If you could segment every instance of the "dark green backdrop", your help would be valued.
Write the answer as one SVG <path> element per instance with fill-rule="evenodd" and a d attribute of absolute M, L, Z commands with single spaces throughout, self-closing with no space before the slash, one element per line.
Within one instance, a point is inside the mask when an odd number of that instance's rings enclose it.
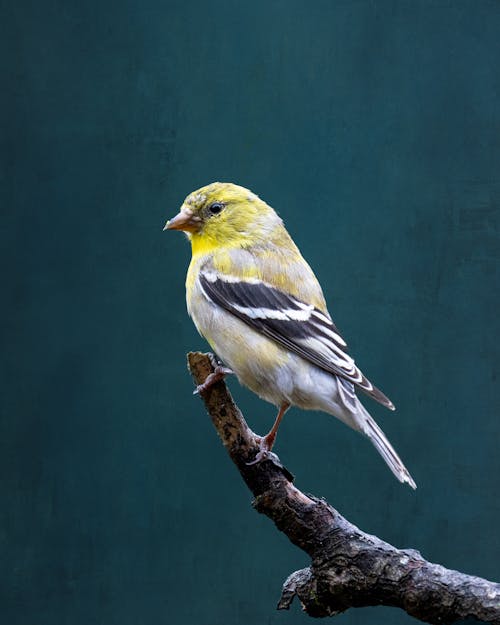
<path fill-rule="evenodd" d="M 416 493 L 396 482 L 370 444 L 329 416 L 292 410 L 285 420 L 276 448 L 304 490 L 329 498 L 352 522 L 401 546 L 416 546 L 426 557 L 475 574 L 499 580 L 500 479 L 498 375 L 500 320 L 500 4 L 492 1 L 327 1 L 191 2 L 187 1 L 2 2 L 1 36 L 2 92 L 2 371 L 0 451 L 0 621 L 10 625 L 219 625 L 296 624 L 309 622 L 296 606 L 289 614 L 274 612 L 283 578 L 308 560 L 250 507 L 250 496 L 227 458 L 193 391 L 185 365 L 185 351 L 205 347 L 185 313 L 183 281 L 190 253 L 183 237 L 161 229 L 190 191 L 213 180 L 234 181 L 252 188 L 278 210 L 323 283 L 330 308 L 361 366 L 398 404 L 395 415 L 371 403 L 371 407 L 420 485 Z M 413 620 L 396 610 L 376 608 L 349 612 L 335 620 L 340 624 L 405 624 Z M 253 428 L 268 429 L 275 410 L 230 382 Z"/>

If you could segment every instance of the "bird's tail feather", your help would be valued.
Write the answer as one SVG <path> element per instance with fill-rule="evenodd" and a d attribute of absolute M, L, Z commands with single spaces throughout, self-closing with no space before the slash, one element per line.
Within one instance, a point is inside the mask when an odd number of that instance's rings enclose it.
<path fill-rule="evenodd" d="M 416 489 L 416 484 L 397 453 L 394 449 L 384 433 L 361 403 L 359 401 L 359 406 L 360 410 L 357 416 L 357 424 L 359 429 L 369 438 L 397 479 L 403 483 L 407 483 L 414 489 Z"/>

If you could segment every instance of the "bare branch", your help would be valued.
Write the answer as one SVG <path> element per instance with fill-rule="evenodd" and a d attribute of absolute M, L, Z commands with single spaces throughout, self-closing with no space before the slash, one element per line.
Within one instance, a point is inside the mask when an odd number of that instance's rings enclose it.
<path fill-rule="evenodd" d="M 253 504 L 256 510 L 268 516 L 289 539 L 311 557 L 311 567 L 292 573 L 284 583 L 278 609 L 288 609 L 296 595 L 306 612 L 313 617 L 333 616 L 353 607 L 380 605 L 399 607 L 419 620 L 430 623 L 449 624 L 468 618 L 500 625 L 500 584 L 451 570 L 429 562 L 413 549 L 398 549 L 376 537 L 363 532 L 344 518 L 324 500 L 303 493 L 292 484 L 293 478 L 275 455 L 257 465 L 247 465 L 257 454 L 259 437 L 251 431 L 224 383 L 220 381 L 204 392 L 202 398 L 212 421 L 226 449 L 255 498 Z M 188 353 L 188 367 L 197 385 L 203 383 L 216 364 L 213 355 L 197 353 Z"/>

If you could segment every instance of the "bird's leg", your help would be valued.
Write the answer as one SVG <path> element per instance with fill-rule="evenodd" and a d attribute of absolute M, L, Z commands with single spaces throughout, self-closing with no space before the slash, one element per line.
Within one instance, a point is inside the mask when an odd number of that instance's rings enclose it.
<path fill-rule="evenodd" d="M 208 390 L 212 385 L 219 381 L 223 379 L 226 375 L 233 374 L 233 371 L 230 369 L 221 365 L 215 367 L 213 372 L 209 374 L 203 383 L 197 386 L 196 390 L 192 392 L 194 395 L 198 394 L 202 394 Z"/>
<path fill-rule="evenodd" d="M 291 405 L 286 402 L 281 405 L 274 423 L 267 435 L 260 439 L 259 445 L 260 449 L 255 458 L 252 462 L 246 463 L 249 465 L 257 464 L 266 458 L 271 450 L 274 444 L 280 423 L 284 415 Z"/>

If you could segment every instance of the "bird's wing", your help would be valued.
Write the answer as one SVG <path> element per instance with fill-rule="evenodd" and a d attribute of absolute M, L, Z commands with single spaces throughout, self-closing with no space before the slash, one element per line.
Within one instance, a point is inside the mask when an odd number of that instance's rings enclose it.
<path fill-rule="evenodd" d="M 328 372 L 339 376 L 345 380 L 354 384 L 377 401 L 390 409 L 394 409 L 392 402 L 363 375 L 346 351 L 347 346 L 329 315 L 281 290 L 274 287 L 258 279 L 244 279 L 223 275 L 213 270 L 205 269 L 199 273 L 199 283 L 207 299 L 220 306 L 266 336 L 315 365 Z"/>

